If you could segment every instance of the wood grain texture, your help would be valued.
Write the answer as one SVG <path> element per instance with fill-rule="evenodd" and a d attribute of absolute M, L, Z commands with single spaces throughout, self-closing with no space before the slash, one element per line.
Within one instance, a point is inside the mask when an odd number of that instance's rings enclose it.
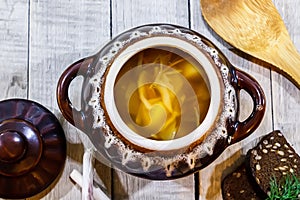
<path fill-rule="evenodd" d="M 125 1 L 112 0 L 112 30 L 113 36 L 128 29 L 137 26 L 144 24 L 151 23 L 170 23 L 182 25 L 188 27 L 189 25 L 188 17 L 189 12 L 188 1 L 172 0 L 167 0 L 163 1 L 155 0 L 148 1 L 138 0 L 123 0 Z"/>
<path fill-rule="evenodd" d="M 259 128 L 248 138 L 230 147 L 214 162 L 199 173 L 199 183 L 195 181 L 193 175 L 173 181 L 153 181 L 137 178 L 116 170 L 112 174 L 110 168 L 104 165 L 98 160 L 95 164 L 95 176 L 103 181 L 113 199 L 121 200 L 126 199 L 187 199 L 216 200 L 221 199 L 221 193 L 220 186 L 222 178 L 226 175 L 241 162 L 241 158 L 251 147 L 255 145 L 260 137 L 275 129 L 280 129 L 296 150 L 300 153 L 300 139 L 299 135 L 300 127 L 300 90 L 283 76 L 274 71 L 270 71 L 268 65 L 236 50 L 219 38 L 201 17 L 200 0 L 191 0 L 187 1 L 179 0 L 154 0 L 150 1 L 140 0 L 84 0 L 80 1 L 74 0 L 53 1 L 43 0 L 2 0 L 0 4 L 0 86 L 2 90 L 0 100 L 14 97 L 29 98 L 42 104 L 55 113 L 61 122 L 65 131 L 68 143 L 67 148 L 68 155 L 65 168 L 59 179 L 43 192 L 29 199 L 33 200 L 42 199 L 53 199 L 74 200 L 81 199 L 81 189 L 69 180 L 69 174 L 74 168 L 82 172 L 82 157 L 85 149 L 92 146 L 86 135 L 82 133 L 65 121 L 58 110 L 55 92 L 58 79 L 67 66 L 80 58 L 92 54 L 113 37 L 122 32 L 132 27 L 148 23 L 172 23 L 192 28 L 205 36 L 216 44 L 227 57 L 233 65 L 252 75 L 261 85 L 266 95 L 267 103 L 267 108 L 265 116 Z M 300 51 L 300 13 L 296 11 L 300 6 L 300 2 L 296 0 L 273 0 L 281 15 L 296 47 Z M 245 119 L 249 114 L 252 108 L 252 104 L 247 93 L 241 92 L 241 118 Z M 80 97 L 80 79 L 73 82 L 70 91 L 71 100 L 75 105 L 79 105 Z M 194 190 L 199 187 L 199 191 Z M 200 196 L 195 198 L 195 194 Z"/>
<path fill-rule="evenodd" d="M 265 93 L 267 105 L 265 115 L 258 129 L 247 138 L 240 142 L 231 146 L 214 162 L 206 168 L 199 172 L 199 195 L 200 193 L 199 199 L 203 200 L 210 199 L 222 199 L 220 187 L 222 179 L 235 168 L 238 166 L 249 149 L 256 144 L 261 136 L 271 131 L 272 131 L 272 117 L 271 96 L 271 92 L 270 71 L 265 63 L 247 55 L 237 50 L 228 44 L 213 31 L 203 19 L 200 7 L 200 1 L 196 0 L 191 0 L 191 6 L 192 24 L 191 28 L 196 30 L 200 33 L 204 35 L 210 40 L 216 44 L 234 66 L 248 73 L 256 79 L 262 87 Z M 240 95 L 240 120 L 242 121 L 248 117 L 251 112 L 253 105 L 249 95 L 246 92 L 242 91 Z"/>
<path fill-rule="evenodd" d="M 0 88 L 3 90 L 0 94 L 0 100 L 11 98 L 27 98 L 27 91 L 28 87 L 27 82 L 27 77 L 28 65 L 27 61 L 28 53 L 28 0 L 13 0 L 11 1 L 1 1 L 0 4 L 0 72 Z"/>
<path fill-rule="evenodd" d="M 165 1 L 157 0 L 148 1 L 142 0 L 126 0 L 122 1 L 116 0 L 112 0 L 112 35 L 114 36 L 130 28 L 140 25 L 150 23 L 169 23 L 178 24 L 187 27 L 189 26 L 188 15 L 189 12 L 188 1 L 176 0 L 163 0 Z M 117 170 L 114 176 L 114 188 L 113 195 L 114 199 L 128 199 L 132 200 L 149 199 L 160 199 L 160 200 L 173 198 L 180 199 L 194 199 L 194 179 L 192 175 L 185 178 L 173 181 L 167 181 L 161 182 L 145 180 L 131 176 Z"/>
<path fill-rule="evenodd" d="M 15 97 L 26 98 L 27 94 L 27 73 L 28 37 L 28 0 L 13 0 L 11 1 L 1 1 L 0 4 L 0 72 L 0 87 L 2 91 L 0 94 L 0 99 L 12 98 Z"/>
<path fill-rule="evenodd" d="M 282 71 L 292 80 L 300 87 L 300 74 L 298 73 L 299 69 L 297 65 L 300 61 L 300 55 L 296 50 L 290 39 L 289 35 L 279 13 L 271 0 L 259 0 L 253 1 L 241 0 L 235 1 L 205 0 L 201 0 L 202 13 L 208 24 L 225 40 L 237 48 L 255 57 L 272 64 L 274 69 Z M 285 58 L 289 56 L 289 60 Z"/>
<path fill-rule="evenodd" d="M 300 153 L 300 139 L 299 135 L 300 131 L 300 90 L 288 80 L 281 75 L 276 72 L 272 72 L 273 103 L 274 123 L 275 129 L 280 129 L 287 138 L 287 140 L 291 143 L 298 153 Z M 300 3 L 299 1 L 289 0 L 284 1 L 276 0 L 274 2 L 280 13 L 284 21 L 290 35 L 298 51 L 300 50 L 300 14 L 298 10 Z M 289 57 L 285 58 L 289 60 Z"/>
<path fill-rule="evenodd" d="M 29 98 L 36 100 L 46 106 L 56 114 L 62 122 L 68 142 L 67 147 L 67 158 L 64 171 L 59 180 L 51 191 L 45 191 L 46 196 L 42 193 L 30 199 L 59 199 L 81 199 L 81 190 L 69 179 L 69 175 L 74 168 L 82 173 L 82 159 L 84 150 L 91 147 L 90 142 L 87 137 L 64 120 L 58 110 L 56 102 L 56 85 L 61 74 L 65 70 L 68 65 L 81 58 L 90 55 L 109 39 L 110 33 L 109 17 L 110 6 L 109 1 L 95 1 L 91 0 L 81 1 L 62 1 L 32 0 L 30 3 L 30 57 L 29 62 L 30 66 L 29 77 Z M 71 99 L 75 105 L 80 105 L 81 88 L 80 81 L 74 81 L 70 90 Z M 96 172 L 99 174 L 109 190 L 111 181 L 110 173 L 111 169 L 98 163 Z"/>

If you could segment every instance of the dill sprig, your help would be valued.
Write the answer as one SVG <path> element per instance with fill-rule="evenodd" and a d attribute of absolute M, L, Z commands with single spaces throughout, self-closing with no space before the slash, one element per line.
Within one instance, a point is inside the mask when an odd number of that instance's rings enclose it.
<path fill-rule="evenodd" d="M 277 181 L 275 177 L 271 179 L 270 184 L 270 192 L 268 195 L 268 196 L 267 200 L 295 200 L 300 199 L 300 180 L 292 173 L 293 174 L 288 174 L 285 176 L 284 176 L 282 180 Z"/>

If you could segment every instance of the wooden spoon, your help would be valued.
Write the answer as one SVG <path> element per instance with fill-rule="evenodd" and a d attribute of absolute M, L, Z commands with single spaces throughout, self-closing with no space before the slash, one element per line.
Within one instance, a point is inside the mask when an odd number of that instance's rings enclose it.
<path fill-rule="evenodd" d="M 284 23 L 279 13 L 271 0 L 201 0 L 202 13 L 206 21 L 213 29 L 217 33 L 226 41 L 235 47 L 253 56 L 271 64 L 286 75 L 300 88 L 300 56 L 296 48 L 290 38 Z"/>

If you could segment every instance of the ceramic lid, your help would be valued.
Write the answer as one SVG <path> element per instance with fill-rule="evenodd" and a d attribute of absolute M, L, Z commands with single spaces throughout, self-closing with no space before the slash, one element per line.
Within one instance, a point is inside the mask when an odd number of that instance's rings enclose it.
<path fill-rule="evenodd" d="M 59 122 L 52 113 L 40 104 L 28 100 L 18 99 L 11 99 L 0 102 L 0 198 L 24 198 L 32 196 L 42 191 L 51 184 L 62 171 L 66 157 L 66 139 L 62 128 Z"/>

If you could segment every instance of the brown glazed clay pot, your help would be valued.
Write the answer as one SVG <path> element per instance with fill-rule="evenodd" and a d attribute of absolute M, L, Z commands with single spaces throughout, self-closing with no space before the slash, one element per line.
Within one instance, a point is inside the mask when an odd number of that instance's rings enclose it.
<path fill-rule="evenodd" d="M 213 162 L 228 146 L 237 142 L 250 135 L 259 125 L 262 120 L 265 110 L 265 96 L 259 84 L 247 74 L 233 67 L 215 45 L 198 33 L 183 27 L 167 24 L 152 24 L 134 28 L 123 33 L 113 39 L 95 55 L 80 60 L 73 64 L 62 74 L 58 83 L 57 92 L 58 104 L 63 115 L 69 122 L 88 135 L 98 153 L 105 157 L 116 167 L 130 174 L 154 180 L 164 180 L 182 177 L 197 171 Z M 117 107 L 115 102 L 129 102 L 127 95 L 115 97 L 118 73 L 128 61 L 139 53 L 147 56 L 145 52 L 149 49 L 172 49 L 176 52 L 180 52 L 197 64 L 197 69 L 204 79 L 209 91 L 210 102 L 202 122 L 197 126 L 181 137 L 162 141 L 144 137 L 142 133 L 137 134 L 131 127 L 127 126 L 119 112 L 123 107 Z M 76 110 L 68 98 L 68 91 L 71 81 L 78 76 L 82 76 L 84 80 L 82 89 L 81 110 Z M 238 120 L 239 110 L 239 93 L 242 89 L 249 93 L 253 101 L 253 110 L 249 117 L 243 122 Z M 170 88 L 178 86 L 180 81 L 175 78 L 170 84 Z M 153 73 L 145 73 L 145 79 L 156 76 L 154 70 Z M 181 123 L 193 116 L 189 115 L 181 118 Z M 153 68 L 159 66 L 150 62 L 149 66 Z M 125 80 L 136 80 L 135 76 L 131 76 Z M 124 82 L 121 87 L 126 88 L 131 87 Z M 193 93 L 197 95 L 202 92 L 195 89 Z M 178 71 L 185 71 L 186 66 L 182 66 Z M 169 64 L 163 64 L 160 69 Z M 161 115 L 155 115 L 158 119 Z"/>

